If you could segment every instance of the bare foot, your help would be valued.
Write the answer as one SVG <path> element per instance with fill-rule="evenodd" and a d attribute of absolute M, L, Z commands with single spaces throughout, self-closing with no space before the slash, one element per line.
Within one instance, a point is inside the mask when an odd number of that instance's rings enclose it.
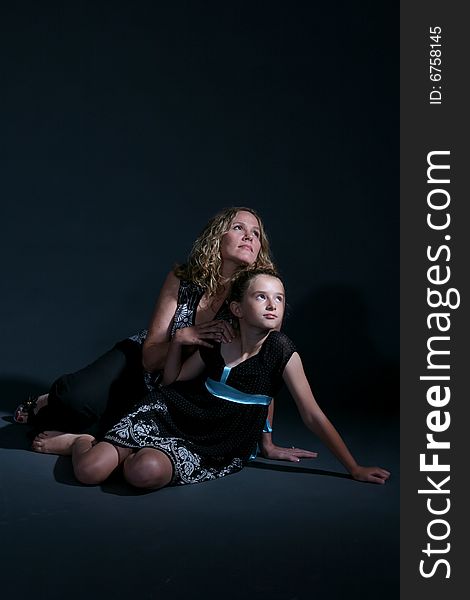
<path fill-rule="evenodd" d="M 55 431 L 46 431 L 38 434 L 34 439 L 32 445 L 32 449 L 37 452 L 50 454 L 65 455 L 72 455 L 72 446 L 78 438 L 88 439 L 93 442 L 95 438 L 88 434 L 74 434 Z"/>
<path fill-rule="evenodd" d="M 22 404 L 16 409 L 14 418 L 17 423 L 26 424 L 29 416 L 27 411 L 21 409 L 25 406 Z M 48 393 L 38 396 L 36 401 L 36 405 L 34 409 L 35 416 L 38 412 L 38 411 L 48 404 Z"/>

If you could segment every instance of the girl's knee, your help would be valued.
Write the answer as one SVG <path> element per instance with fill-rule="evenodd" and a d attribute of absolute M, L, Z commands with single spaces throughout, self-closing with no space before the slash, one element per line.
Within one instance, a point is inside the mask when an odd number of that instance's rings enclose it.
<path fill-rule="evenodd" d="M 84 461 L 74 466 L 74 470 L 75 476 L 78 480 L 81 483 L 89 485 L 96 485 L 103 482 L 109 475 L 111 473 L 105 472 L 98 465 Z"/>
<path fill-rule="evenodd" d="M 158 489 L 169 484 L 172 478 L 172 474 L 173 470 L 171 462 L 167 456 L 158 451 L 150 449 L 145 449 L 140 451 L 124 462 L 124 475 L 127 482 L 135 487 L 146 489 Z"/>
<path fill-rule="evenodd" d="M 73 457 L 74 472 L 77 479 L 82 483 L 90 485 L 95 485 L 101 483 L 106 480 L 118 465 L 119 463 L 117 456 L 114 452 L 109 452 L 107 448 L 99 448 L 96 445 L 95 448 L 81 456 Z"/>

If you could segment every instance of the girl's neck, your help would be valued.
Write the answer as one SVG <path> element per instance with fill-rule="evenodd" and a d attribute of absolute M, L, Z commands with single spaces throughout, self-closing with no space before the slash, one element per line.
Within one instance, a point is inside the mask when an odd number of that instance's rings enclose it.
<path fill-rule="evenodd" d="M 221 349 L 222 356 L 227 366 L 234 367 L 259 353 L 263 344 L 270 332 L 265 330 L 254 329 L 250 328 L 248 329 L 241 327 L 239 337 L 231 344 L 222 344 Z"/>
<path fill-rule="evenodd" d="M 262 330 L 254 328 L 246 328 L 242 326 L 240 329 L 240 343 L 242 359 L 245 360 L 251 356 L 258 353 L 262 345 L 271 331 Z"/>

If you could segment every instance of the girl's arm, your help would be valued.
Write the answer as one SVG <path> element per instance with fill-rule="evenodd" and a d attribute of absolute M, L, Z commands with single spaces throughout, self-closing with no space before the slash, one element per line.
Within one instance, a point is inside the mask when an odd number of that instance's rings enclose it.
<path fill-rule="evenodd" d="M 203 372 L 205 366 L 198 350 L 183 362 L 182 359 L 182 346 L 187 345 L 184 334 L 184 328 L 176 332 L 169 346 L 163 373 L 162 384 L 166 386 L 177 380 L 182 381 L 193 379 Z"/>
<path fill-rule="evenodd" d="M 390 472 L 378 467 L 365 467 L 358 464 L 337 431 L 317 404 L 305 374 L 299 354 L 295 351 L 284 369 L 283 378 L 289 390 L 295 401 L 303 421 L 308 428 L 316 434 L 345 467 L 354 479 L 361 481 L 365 481 L 383 484 L 390 477 Z"/>
<path fill-rule="evenodd" d="M 262 435 L 260 445 L 260 453 L 263 458 L 274 460 L 283 460 L 291 462 L 300 462 L 300 458 L 316 458 L 318 453 L 295 447 L 288 448 L 278 446 L 272 441 L 272 432 L 263 432 Z M 273 426 L 274 410 L 274 398 L 269 406 L 268 413 L 268 420 L 271 427 Z"/>

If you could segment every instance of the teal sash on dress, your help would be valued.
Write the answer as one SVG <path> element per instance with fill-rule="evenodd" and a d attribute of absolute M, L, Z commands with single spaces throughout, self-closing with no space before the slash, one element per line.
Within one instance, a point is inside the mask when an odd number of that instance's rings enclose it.
<path fill-rule="evenodd" d="M 222 399 L 233 402 L 244 404 L 269 405 L 272 400 L 271 397 L 259 394 L 248 394 L 240 391 L 230 386 L 225 383 L 232 368 L 225 366 L 220 381 L 216 381 L 210 378 L 207 378 L 205 385 L 208 391 L 215 396 Z"/>

